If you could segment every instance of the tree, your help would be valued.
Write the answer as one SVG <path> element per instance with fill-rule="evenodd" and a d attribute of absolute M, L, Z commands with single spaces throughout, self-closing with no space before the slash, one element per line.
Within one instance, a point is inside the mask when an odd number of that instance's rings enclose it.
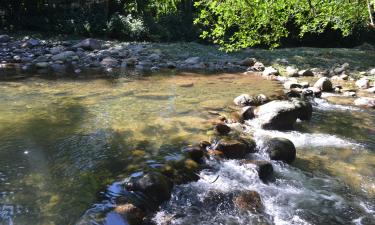
<path fill-rule="evenodd" d="M 214 43 L 218 44 L 228 51 L 232 51 L 260 44 L 269 46 L 273 48 L 278 46 L 281 39 L 287 37 L 289 33 L 287 25 L 291 23 L 297 28 L 300 37 L 312 32 L 321 33 L 327 28 L 338 30 L 345 36 L 349 35 L 352 31 L 354 27 L 365 26 L 369 20 L 366 0 L 197 0 L 194 6 L 201 10 L 195 23 L 203 26 L 204 30 L 201 35 L 201 37 L 212 40 Z"/>

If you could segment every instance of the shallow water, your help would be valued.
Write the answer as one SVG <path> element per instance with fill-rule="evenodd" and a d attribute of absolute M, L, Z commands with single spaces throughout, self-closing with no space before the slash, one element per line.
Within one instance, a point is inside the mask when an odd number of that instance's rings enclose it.
<path fill-rule="evenodd" d="M 213 111 L 229 114 L 232 110 L 232 99 L 242 93 L 271 95 L 280 91 L 281 85 L 256 76 L 237 74 L 204 75 L 186 73 L 133 77 L 121 76 L 115 79 L 71 80 L 50 80 L 35 78 L 14 82 L 0 82 L 0 224 L 74 224 L 87 209 L 105 208 L 107 204 L 96 204 L 116 193 L 117 181 L 121 181 L 128 174 L 156 164 L 166 156 L 179 152 L 183 145 L 206 140 L 212 127 L 208 120 L 216 117 Z M 250 121 L 247 131 L 255 136 L 260 152 L 256 157 L 267 158 L 262 152 L 262 140 L 264 136 L 279 136 L 289 138 L 297 146 L 297 159 L 291 166 L 274 162 L 275 180 L 267 185 L 261 182 L 253 168 L 241 166 L 236 160 L 207 162 L 215 169 L 202 171 L 200 180 L 189 184 L 176 186 L 171 200 L 163 205 L 153 218 L 159 225 L 168 221 L 172 224 L 375 224 L 375 112 L 355 107 L 333 104 L 319 98 L 314 106 L 314 114 L 311 122 L 298 123 L 294 131 L 283 132 L 262 130 Z M 218 192 L 226 193 L 245 189 L 259 191 L 266 209 L 262 214 L 243 213 L 231 208 L 226 202 L 208 202 L 204 199 Z M 220 179 L 211 183 L 218 175 Z"/>

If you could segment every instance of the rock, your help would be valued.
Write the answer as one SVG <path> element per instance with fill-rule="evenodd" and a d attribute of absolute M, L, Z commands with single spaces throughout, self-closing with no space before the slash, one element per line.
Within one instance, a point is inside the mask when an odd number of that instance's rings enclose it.
<path fill-rule="evenodd" d="M 298 73 L 299 76 L 314 76 L 314 73 L 310 70 L 300 70 Z"/>
<path fill-rule="evenodd" d="M 371 93 L 375 93 L 375 87 L 370 88 L 366 89 L 367 92 Z"/>
<path fill-rule="evenodd" d="M 39 62 L 35 64 L 36 68 L 40 69 L 44 69 L 49 67 L 49 66 L 48 62 Z"/>
<path fill-rule="evenodd" d="M 293 162 L 295 160 L 296 156 L 296 150 L 294 144 L 289 140 L 285 138 L 272 138 L 264 142 L 266 152 L 267 152 L 272 160 L 277 160 L 285 162 L 289 164 Z"/>
<path fill-rule="evenodd" d="M 128 58 L 122 61 L 124 62 L 121 64 L 124 64 L 126 68 L 127 67 L 133 67 L 138 63 L 138 59 L 134 57 L 130 57 L 132 58 Z"/>
<path fill-rule="evenodd" d="M 231 130 L 231 128 L 225 124 L 223 123 L 219 123 L 215 125 L 215 128 L 214 128 L 217 133 L 221 135 L 227 135 Z"/>
<path fill-rule="evenodd" d="M 60 46 L 56 46 L 58 47 L 53 47 L 49 49 L 50 53 L 54 55 L 56 55 L 64 51 L 64 47 Z"/>
<path fill-rule="evenodd" d="M 369 80 L 365 78 L 360 78 L 362 79 L 357 80 L 355 83 L 356 86 L 361 89 L 365 89 L 369 88 L 370 84 Z"/>
<path fill-rule="evenodd" d="M 291 66 L 287 66 L 286 69 L 286 75 L 292 77 L 297 77 L 299 76 L 298 71 L 299 70 Z"/>
<path fill-rule="evenodd" d="M 277 75 L 275 76 L 279 75 L 279 71 L 271 66 L 270 67 L 266 67 L 263 72 L 262 75 L 264 76 Z"/>
<path fill-rule="evenodd" d="M 299 84 L 303 87 L 301 88 L 308 88 L 310 86 L 309 82 L 302 82 Z"/>
<path fill-rule="evenodd" d="M 142 194 L 146 196 L 150 199 L 153 200 L 156 205 L 160 205 L 162 202 L 166 201 L 170 198 L 172 189 L 172 184 L 167 177 L 160 173 L 156 172 L 151 172 L 138 176 L 131 177 L 125 182 L 125 186 L 128 191 L 140 192 Z"/>
<path fill-rule="evenodd" d="M 40 45 L 40 41 L 32 38 L 27 40 L 20 46 L 23 48 L 32 48 Z"/>
<path fill-rule="evenodd" d="M 251 105 L 252 99 L 252 98 L 250 95 L 246 94 L 241 94 L 241 95 L 236 97 L 234 100 L 234 104 L 238 106 L 246 106 Z"/>
<path fill-rule="evenodd" d="M 6 35 L 0 35 L 0 43 L 6 43 L 10 41 L 11 40 L 10 36 Z"/>
<path fill-rule="evenodd" d="M 260 106 L 255 109 L 254 112 L 255 115 L 262 128 L 267 129 L 289 129 L 293 128 L 293 126 L 297 118 L 304 120 L 310 120 L 312 113 L 312 107 L 310 103 L 304 101 L 298 100 L 289 101 L 281 100 L 275 100 Z"/>
<path fill-rule="evenodd" d="M 362 98 L 357 98 L 354 102 L 354 103 L 356 106 L 360 106 L 370 108 L 375 108 L 375 98 L 367 97 L 360 97 Z"/>
<path fill-rule="evenodd" d="M 316 98 L 320 98 L 322 93 L 321 89 L 314 87 L 308 87 L 307 89 L 312 91 L 314 95 Z"/>
<path fill-rule="evenodd" d="M 200 63 L 201 59 L 200 57 L 189 57 L 191 58 L 187 58 L 184 62 L 187 64 L 196 64 Z"/>
<path fill-rule="evenodd" d="M 242 191 L 236 194 L 233 200 L 234 205 L 238 210 L 243 211 L 249 211 L 253 213 L 261 213 L 264 209 L 261 198 L 258 192 L 249 190 L 245 190 L 247 191 Z"/>
<path fill-rule="evenodd" d="M 247 120 L 253 119 L 255 117 L 254 112 L 255 107 L 251 106 L 246 106 L 241 109 L 240 116 L 241 118 L 240 119 L 244 121 Z"/>
<path fill-rule="evenodd" d="M 339 77 L 339 79 L 344 80 L 348 80 L 349 76 L 345 74 L 341 74 Z"/>
<path fill-rule="evenodd" d="M 136 225 L 143 224 L 143 219 L 146 215 L 144 211 L 132 204 L 128 203 L 127 204 L 117 205 L 114 210 L 114 211 L 122 216 L 126 221 L 130 225 Z"/>
<path fill-rule="evenodd" d="M 351 97 L 355 97 L 356 96 L 356 92 L 354 91 L 344 91 L 343 94 L 344 96 Z"/>
<path fill-rule="evenodd" d="M 253 65 L 256 63 L 256 59 L 254 58 L 246 58 L 238 63 L 240 64 L 238 65 L 249 67 L 255 66 Z"/>
<path fill-rule="evenodd" d="M 332 91 L 332 83 L 329 78 L 325 77 L 320 78 L 316 83 L 315 83 L 313 87 L 318 88 L 322 91 L 328 91 L 326 92 Z"/>
<path fill-rule="evenodd" d="M 260 94 L 256 96 L 254 100 L 255 100 L 253 104 L 256 106 L 261 105 L 269 101 L 269 100 L 267 96 L 263 94 Z"/>
<path fill-rule="evenodd" d="M 258 173 L 259 178 L 263 181 L 265 181 L 269 179 L 272 176 L 273 172 L 273 167 L 271 163 L 267 161 L 261 160 L 245 160 L 240 163 L 242 164 L 251 164 L 256 166 L 256 169 Z"/>
<path fill-rule="evenodd" d="M 304 87 L 300 84 L 296 82 L 290 81 L 288 81 L 284 83 L 284 88 L 288 90 L 291 89 L 296 88 L 300 88 Z"/>
<path fill-rule="evenodd" d="M 265 69 L 265 65 L 264 67 L 263 63 L 259 62 L 256 62 L 255 64 L 247 69 L 249 71 L 257 71 L 261 72 L 259 71 L 264 71 Z"/>
<path fill-rule="evenodd" d="M 67 68 L 67 66 L 65 65 L 63 65 L 55 63 L 51 65 L 51 68 L 53 72 L 58 73 L 65 73 Z"/>
<path fill-rule="evenodd" d="M 100 63 L 102 66 L 107 67 L 116 67 L 118 65 L 118 61 L 115 59 L 111 57 L 107 57 L 103 59 Z"/>
<path fill-rule="evenodd" d="M 238 159 L 245 158 L 247 154 L 254 152 L 255 152 L 255 144 L 252 140 L 248 143 L 243 140 L 239 141 L 240 140 L 223 140 L 225 139 L 221 140 L 215 145 L 213 150 L 216 150 L 222 152 L 226 158 L 233 159 Z"/>
<path fill-rule="evenodd" d="M 166 66 L 168 67 L 166 68 L 172 69 L 176 68 L 176 64 L 173 62 L 168 62 Z"/>
<path fill-rule="evenodd" d="M 184 147 L 182 150 L 183 153 L 189 158 L 197 162 L 200 162 L 202 159 L 204 155 L 204 151 L 203 150 L 201 147 L 192 147 L 188 146 L 190 147 Z"/>
<path fill-rule="evenodd" d="M 66 51 L 62 52 L 56 55 L 52 56 L 52 58 L 51 59 L 55 61 L 68 61 L 66 60 L 73 58 L 71 57 L 76 56 L 76 53 L 72 51 Z"/>
<path fill-rule="evenodd" d="M 72 47 L 75 48 L 81 48 L 83 49 L 92 51 L 93 50 L 98 50 L 102 48 L 101 43 L 97 40 L 92 38 L 88 38 L 88 39 L 83 40 L 77 44 Z"/>
<path fill-rule="evenodd" d="M 369 71 L 369 75 L 375 75 L 375 68 L 374 68 Z"/>
<path fill-rule="evenodd" d="M 158 54 L 156 53 L 152 53 L 154 54 L 149 55 L 148 59 L 155 62 L 155 61 L 159 61 L 161 58 L 162 57 Z"/>

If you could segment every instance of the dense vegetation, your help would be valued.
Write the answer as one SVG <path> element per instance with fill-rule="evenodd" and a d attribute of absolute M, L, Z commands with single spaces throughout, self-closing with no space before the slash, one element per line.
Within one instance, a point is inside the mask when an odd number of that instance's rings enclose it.
<path fill-rule="evenodd" d="M 271 1 L 255 0 L 136 0 L 1 0 L 0 5 L 1 26 L 11 30 L 25 29 L 50 32 L 55 31 L 67 34 L 75 34 L 87 36 L 103 36 L 125 40 L 145 40 L 158 41 L 195 40 L 200 37 L 222 46 L 227 50 L 235 50 L 251 46 L 262 45 L 275 47 L 282 43 L 307 37 L 307 42 L 314 42 L 314 39 L 308 37 L 315 33 L 329 34 L 330 41 L 337 42 L 347 36 L 356 38 L 355 43 L 360 42 L 363 35 L 368 36 L 368 25 L 373 25 L 372 17 L 374 5 L 370 0 L 275 0 Z M 353 43 L 352 38 L 348 41 Z"/>

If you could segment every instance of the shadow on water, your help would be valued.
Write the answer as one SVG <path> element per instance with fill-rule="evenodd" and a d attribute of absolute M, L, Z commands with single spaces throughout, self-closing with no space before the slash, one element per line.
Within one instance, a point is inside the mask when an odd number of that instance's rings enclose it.
<path fill-rule="evenodd" d="M 99 191 L 103 189 L 115 179 L 119 179 L 118 175 L 137 171 L 147 166 L 147 160 L 155 151 L 153 143 L 147 140 L 139 142 L 132 141 L 134 134 L 131 130 L 117 131 L 110 129 L 99 129 L 91 133 L 80 133 L 81 128 L 90 114 L 83 105 L 76 101 L 71 102 L 67 101 L 57 104 L 51 104 L 42 109 L 32 109 L 37 111 L 32 118 L 20 121 L 12 121 L 0 130 L 0 174 L 0 178 L 5 182 L 0 182 L 0 224 L 17 224 L 73 224 L 82 213 L 100 198 Z"/>

